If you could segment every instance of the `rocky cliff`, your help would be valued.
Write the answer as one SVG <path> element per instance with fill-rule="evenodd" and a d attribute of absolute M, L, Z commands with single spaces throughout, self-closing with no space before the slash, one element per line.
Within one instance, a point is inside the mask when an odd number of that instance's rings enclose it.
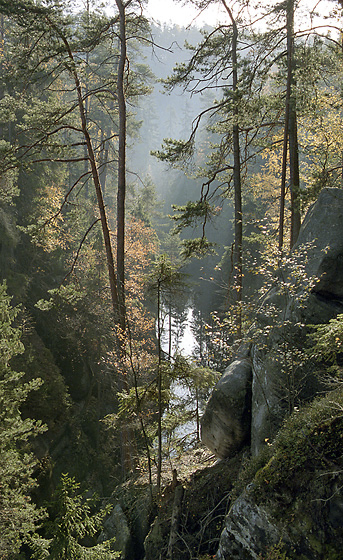
<path fill-rule="evenodd" d="M 313 398 L 323 387 L 316 373 L 315 364 L 307 363 L 302 353 L 311 324 L 325 323 L 343 311 L 343 191 L 336 189 L 324 189 L 317 201 L 309 210 L 302 226 L 298 241 L 293 250 L 293 255 L 285 260 L 283 267 L 278 270 L 275 280 L 258 306 L 257 319 L 234 359 L 215 388 L 202 419 L 202 441 L 220 458 L 230 457 L 251 439 L 251 452 L 256 455 L 265 444 L 266 439 L 272 440 L 281 426 L 283 419 L 298 405 Z"/>
<path fill-rule="evenodd" d="M 217 557 L 221 560 L 248 558 L 258 559 L 268 549 L 279 555 L 272 558 L 283 558 L 282 546 L 292 558 L 317 559 L 342 558 L 338 543 L 342 543 L 343 514 L 342 481 L 342 439 L 341 388 L 326 400 L 315 401 L 306 412 L 297 413 L 300 408 L 328 390 L 325 378 L 319 374 L 319 367 L 304 351 L 312 325 L 326 322 L 343 312 L 343 190 L 325 189 L 308 212 L 302 226 L 298 241 L 291 255 L 280 268 L 274 281 L 259 304 L 257 318 L 246 340 L 214 389 L 202 420 L 202 440 L 221 459 L 230 458 L 248 444 L 253 457 L 266 457 L 250 480 L 250 484 L 232 504 L 224 526 Z M 285 432 L 280 430 L 286 418 L 290 418 L 286 423 Z"/>

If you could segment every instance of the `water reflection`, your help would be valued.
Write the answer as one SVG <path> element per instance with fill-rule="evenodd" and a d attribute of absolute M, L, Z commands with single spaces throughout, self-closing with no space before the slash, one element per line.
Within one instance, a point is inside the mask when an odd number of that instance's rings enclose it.
<path fill-rule="evenodd" d="M 196 343 L 194 334 L 192 329 L 193 317 L 193 307 L 188 307 L 181 321 L 174 318 L 171 314 L 167 313 L 165 314 L 163 326 L 162 349 L 165 353 L 167 355 L 175 356 L 176 353 L 180 353 L 185 357 L 192 357 L 194 353 Z"/>
<path fill-rule="evenodd" d="M 187 307 L 181 317 L 176 319 L 167 312 L 164 319 L 164 327 L 162 339 L 162 350 L 172 358 L 179 354 L 186 358 L 193 359 L 196 346 L 196 340 L 192 329 L 193 321 L 193 307 Z M 193 397 L 189 388 L 185 382 L 179 379 L 172 383 L 171 390 L 172 395 L 169 406 L 169 411 L 175 409 L 183 409 L 190 412 L 193 410 Z M 191 445 L 197 438 L 197 424 L 196 420 L 191 420 L 176 427 L 173 431 L 172 437 L 183 442 L 184 446 Z"/>

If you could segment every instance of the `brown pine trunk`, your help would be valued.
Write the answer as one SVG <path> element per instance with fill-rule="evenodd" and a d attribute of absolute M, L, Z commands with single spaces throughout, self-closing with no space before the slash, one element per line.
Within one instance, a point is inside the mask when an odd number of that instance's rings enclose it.
<path fill-rule="evenodd" d="M 118 179 L 117 202 L 117 285 L 119 304 L 119 323 L 121 332 L 119 338 L 120 342 L 119 353 L 120 357 L 124 358 L 125 354 L 125 340 L 127 332 L 125 296 L 125 209 L 126 187 L 126 135 L 127 117 L 124 80 L 125 80 L 125 68 L 127 57 L 126 18 L 125 8 L 131 2 L 124 3 L 120 0 L 116 0 L 119 13 L 119 41 L 120 47 L 117 74 L 117 90 L 119 119 L 118 142 Z M 128 427 L 123 427 L 121 447 L 123 480 L 127 474 L 133 467 L 132 449 L 133 441 L 132 430 Z M 120 381 L 120 390 L 129 391 L 126 374 L 123 370 Z"/>
<path fill-rule="evenodd" d="M 242 195 L 241 188 L 240 146 L 238 119 L 237 91 L 238 87 L 238 60 L 237 56 L 238 40 L 238 31 L 236 23 L 232 13 L 225 0 L 221 0 L 230 18 L 232 25 L 232 87 L 234 102 L 233 117 L 234 115 L 234 123 L 232 133 L 234 163 L 233 180 L 234 184 L 235 224 L 234 268 L 236 300 L 237 310 L 236 318 L 237 324 L 237 337 L 241 339 L 242 333 L 242 301 L 243 289 L 242 285 L 243 275 L 242 249 L 243 229 Z"/>
<path fill-rule="evenodd" d="M 289 154 L 290 177 L 291 211 L 290 248 L 292 248 L 298 237 L 301 223 L 300 204 L 300 182 L 297 127 L 296 104 L 296 95 L 295 90 L 296 86 L 295 75 L 294 42 L 294 10 L 295 12 L 294 0 L 289 0 L 287 7 L 287 68 L 288 74 L 287 85 L 289 81 L 289 98 L 288 132 Z"/>
<path fill-rule="evenodd" d="M 118 290 L 120 315 L 119 315 L 121 330 L 125 332 L 126 315 L 125 310 L 125 269 L 124 265 L 125 253 L 125 208 L 126 186 L 126 104 L 124 86 L 124 79 L 126 59 L 127 54 L 126 49 L 126 23 L 125 8 L 121 0 L 115 0 L 119 11 L 119 19 L 120 33 L 119 37 L 120 45 L 120 51 L 118 68 L 117 83 L 118 106 L 119 112 L 119 135 L 118 158 L 118 180 L 117 203 L 117 270 Z"/>
<path fill-rule="evenodd" d="M 292 45 L 287 38 L 287 81 L 286 90 L 285 113 L 284 127 L 283 148 L 282 166 L 281 183 L 280 201 L 279 224 L 279 239 L 278 246 L 280 253 L 282 252 L 284 240 L 284 230 L 285 208 L 286 186 L 287 165 L 288 147 L 289 120 L 292 72 L 292 67 L 291 63 L 292 57 Z"/>
<path fill-rule="evenodd" d="M 162 462 L 162 393 L 162 356 L 161 339 L 162 335 L 161 316 L 161 284 L 158 279 L 157 290 L 157 321 L 158 341 L 157 339 L 158 347 L 158 364 L 157 379 L 158 401 L 158 430 L 157 437 L 158 441 L 157 460 L 157 491 L 160 492 L 161 486 Z"/>
<path fill-rule="evenodd" d="M 88 131 L 86 111 L 82 91 L 81 84 L 78 75 L 72 51 L 68 41 L 59 31 L 53 23 L 49 21 L 52 27 L 58 32 L 66 47 L 71 64 L 70 69 L 75 85 L 77 94 L 79 110 L 83 135 L 85 139 L 92 176 L 97 198 L 98 207 L 99 211 L 105 248 L 111 295 L 113 311 L 117 321 L 120 315 L 119 312 L 120 309 L 117 288 L 117 279 L 115 271 L 113 254 L 107 218 L 99 174 L 98 168 L 93 147 L 91 138 Z"/>
<path fill-rule="evenodd" d="M 297 125 L 297 119 L 296 110 L 291 107 L 290 116 L 289 138 L 290 160 L 290 175 L 291 197 L 291 221 L 290 244 L 291 250 L 297 240 L 299 234 L 301 223 L 300 189 L 299 157 L 298 148 Z"/>
<path fill-rule="evenodd" d="M 291 195 L 291 215 L 290 238 L 290 248 L 292 248 L 297 239 L 299 232 L 301 223 L 300 200 L 300 181 L 297 130 L 296 102 L 295 89 L 296 84 L 295 79 L 294 40 L 294 0 L 289 0 L 287 7 L 286 19 L 287 39 L 287 76 L 284 132 L 282 168 L 280 202 L 279 229 L 279 250 L 282 251 L 284 240 L 284 222 L 286 183 L 287 161 L 287 152 L 289 146 L 290 191 Z"/>

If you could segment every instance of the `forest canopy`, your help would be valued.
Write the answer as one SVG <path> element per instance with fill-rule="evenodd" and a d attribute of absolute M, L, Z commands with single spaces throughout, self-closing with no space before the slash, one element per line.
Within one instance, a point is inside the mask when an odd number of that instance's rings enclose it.
<path fill-rule="evenodd" d="M 106 8 L 101 1 L 43 0 L 0 0 L 0 383 L 1 417 L 0 556 L 6 558 L 57 558 L 53 548 L 61 546 L 51 531 L 67 515 L 62 497 L 69 503 L 77 530 L 67 535 L 81 559 L 84 547 L 92 550 L 94 558 L 116 558 L 116 544 L 110 540 L 98 541 L 104 518 L 111 508 L 92 507 L 84 496 L 88 488 L 108 497 L 115 486 L 137 472 L 146 472 L 151 486 L 163 487 L 163 467 L 185 450 L 200 443 L 200 413 L 211 389 L 256 318 L 256 301 L 274 281 L 274 276 L 296 243 L 304 215 L 324 187 L 342 188 L 342 68 L 341 6 L 338 2 L 305 4 L 292 0 L 266 5 L 220 0 L 188 0 L 199 12 L 218 4 L 222 15 L 217 25 L 187 28 L 177 25 L 158 25 L 148 18 L 144 0 L 112 0 Z M 330 348 L 324 350 L 321 335 L 329 337 L 324 326 L 315 336 L 317 353 L 337 356 L 334 334 L 342 316 L 330 325 Z M 188 318 L 192 322 L 193 350 L 185 356 L 181 344 Z M 179 428 L 191 423 L 192 431 L 179 437 Z M 175 394 L 175 387 L 183 387 L 182 397 Z M 82 518 L 89 529 L 86 542 Z"/>

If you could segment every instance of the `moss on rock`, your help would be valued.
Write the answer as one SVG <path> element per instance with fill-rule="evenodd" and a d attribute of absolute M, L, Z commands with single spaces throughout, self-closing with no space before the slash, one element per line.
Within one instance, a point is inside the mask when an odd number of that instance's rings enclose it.
<path fill-rule="evenodd" d="M 268 519 L 273 537 L 270 544 L 276 543 L 276 539 L 281 538 L 285 541 L 289 558 L 308 560 L 328 560 L 341 553 L 343 545 L 343 498 L 341 490 L 343 486 L 343 388 L 339 388 L 298 411 L 285 421 L 273 444 L 266 446 L 266 450 L 257 458 L 250 460 L 243 470 L 237 482 L 235 493 L 237 497 L 240 493 L 244 482 L 246 488 L 245 495 L 238 496 L 237 503 L 244 502 L 240 507 L 234 505 L 230 512 L 226 525 L 227 538 L 225 542 L 230 542 L 230 533 L 240 520 L 235 519 L 245 502 L 250 505 L 252 514 L 262 511 Z M 247 541 L 243 546 L 251 547 L 256 555 L 259 548 L 263 552 L 263 544 L 257 540 L 251 544 Z M 244 523 L 248 527 L 254 523 L 248 519 Z"/>

